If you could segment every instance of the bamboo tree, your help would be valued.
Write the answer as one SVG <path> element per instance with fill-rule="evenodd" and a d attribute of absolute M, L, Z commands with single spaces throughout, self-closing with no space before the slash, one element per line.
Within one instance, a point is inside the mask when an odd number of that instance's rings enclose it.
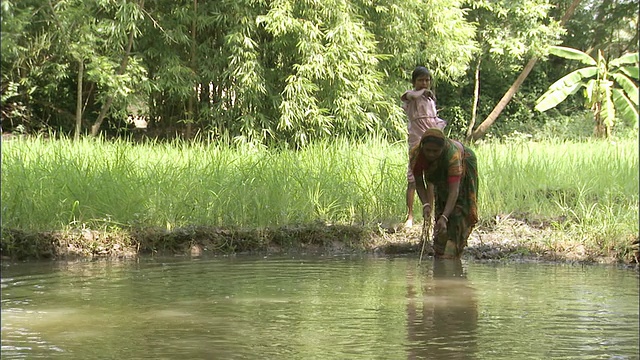
<path fill-rule="evenodd" d="M 92 28 L 81 20 L 86 11 L 84 4 L 72 4 L 59 3 L 55 6 L 49 1 L 49 5 L 52 17 L 57 25 L 60 32 L 60 40 L 67 48 L 72 58 L 78 63 L 76 91 L 77 91 L 76 100 L 75 126 L 74 139 L 79 140 L 82 129 L 83 107 L 83 96 L 84 68 L 85 59 L 90 58 L 93 53 L 93 47 L 95 38 L 91 36 Z M 62 13 L 62 17 L 58 16 L 58 12 Z M 65 5 L 70 6 L 65 9 Z"/>
<path fill-rule="evenodd" d="M 115 74 L 116 77 L 120 77 L 125 74 L 130 58 L 134 40 L 137 30 L 136 21 L 140 19 L 142 10 L 144 6 L 144 0 L 140 0 L 140 3 L 132 3 L 130 7 L 126 2 L 116 11 L 121 13 L 121 19 L 127 23 L 119 24 L 119 25 L 128 30 L 127 42 L 118 68 Z M 114 95 L 112 93 L 107 95 L 103 103 L 99 114 L 91 128 L 91 135 L 96 136 L 98 135 L 101 125 L 110 109 L 111 106 L 114 100 Z"/>
<path fill-rule="evenodd" d="M 196 68 L 197 46 L 197 28 L 198 6 L 198 0 L 193 0 L 193 15 L 191 27 L 191 38 L 190 61 L 190 65 L 194 72 L 198 70 Z M 187 124 L 186 137 L 191 139 L 192 133 L 192 125 L 196 120 L 196 116 L 194 108 L 196 93 L 197 86 L 194 85 L 194 90 L 188 101 L 187 113 L 188 117 Z"/>

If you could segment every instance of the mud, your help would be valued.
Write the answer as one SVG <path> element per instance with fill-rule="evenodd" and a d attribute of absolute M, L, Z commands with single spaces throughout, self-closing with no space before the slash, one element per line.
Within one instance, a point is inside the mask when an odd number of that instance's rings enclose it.
<path fill-rule="evenodd" d="M 3 260 L 97 258 L 117 259 L 148 255 L 197 256 L 244 254 L 272 254 L 294 252 L 322 254 L 334 253 L 421 254 L 422 226 L 416 225 L 408 229 L 398 225 L 386 226 L 380 223 L 373 226 L 351 225 L 335 225 L 323 223 L 316 223 L 307 225 L 257 229 L 235 229 L 200 226 L 188 227 L 172 230 L 148 228 L 111 231 L 84 229 L 66 231 L 30 233 L 17 230 L 3 229 L 1 253 Z M 637 267 L 639 255 L 638 250 L 638 239 L 632 239 L 625 249 L 603 249 L 567 239 L 563 234 L 548 227 L 533 226 L 521 221 L 514 220 L 487 227 L 479 226 L 471 233 L 463 258 L 486 261 L 538 261 L 625 264 Z M 424 250 L 424 256 L 432 256 L 432 251 L 428 240 Z"/>

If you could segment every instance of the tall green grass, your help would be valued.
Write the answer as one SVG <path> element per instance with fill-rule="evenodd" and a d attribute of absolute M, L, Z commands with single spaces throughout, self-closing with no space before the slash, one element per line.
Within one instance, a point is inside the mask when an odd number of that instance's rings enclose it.
<path fill-rule="evenodd" d="M 484 221 L 491 220 L 489 216 L 505 213 L 544 221 L 568 233 L 579 241 L 593 241 L 604 247 L 612 247 L 618 241 L 637 237 L 638 231 L 639 179 L 637 138 L 618 141 L 590 140 L 580 142 L 551 140 L 543 142 L 526 142 L 485 145 L 478 151 L 481 165 L 481 209 Z"/>
<path fill-rule="evenodd" d="M 306 223 L 321 220 L 334 223 L 364 224 L 401 222 L 404 216 L 404 193 L 406 185 L 406 145 L 373 138 L 359 143 L 343 139 L 315 144 L 302 150 L 269 149 L 247 145 L 230 146 L 213 143 L 193 143 L 185 142 L 133 144 L 129 142 L 86 139 L 75 142 L 69 139 L 29 138 L 2 142 L 2 228 L 42 231 L 84 227 L 102 229 L 147 226 L 173 228 L 192 225 L 259 227 Z M 629 238 L 638 234 L 638 139 L 628 139 L 616 143 L 606 140 L 578 142 L 564 141 L 489 143 L 476 146 L 480 176 L 479 205 L 481 223 L 488 225 L 499 215 L 505 214 L 542 220 L 578 236 L 588 237 L 595 241 L 607 238 Z"/>
<path fill-rule="evenodd" d="M 149 144 L 134 144 L 122 141 L 110 142 L 88 139 L 77 142 L 68 139 L 54 140 L 36 138 L 4 142 L 2 149 L 2 219 L 4 227 L 34 230 L 43 230 L 85 226 L 90 227 L 141 225 L 172 228 L 189 225 L 235 226 L 273 226 L 322 220 L 331 222 L 362 223 L 392 219 L 402 212 L 402 195 L 405 164 L 403 147 L 375 139 L 359 145 L 342 140 L 317 144 L 300 151 L 276 150 L 246 146 L 231 147 L 211 144 L 181 142 Z"/>

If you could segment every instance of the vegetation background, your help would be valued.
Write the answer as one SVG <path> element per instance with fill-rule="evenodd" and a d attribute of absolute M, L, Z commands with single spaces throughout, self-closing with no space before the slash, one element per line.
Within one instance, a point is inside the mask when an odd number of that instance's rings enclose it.
<path fill-rule="evenodd" d="M 230 1 L 2 0 L 1 101 L 3 140 L 19 135 L 37 135 L 20 142 L 3 141 L 2 202 L 3 253 L 26 246 L 14 232 L 97 228 L 114 231 L 140 226 L 174 229 L 191 224 L 264 227 L 320 221 L 346 223 L 381 224 L 402 216 L 406 122 L 398 96 L 410 87 L 410 73 L 417 64 L 432 69 L 440 117 L 447 119 L 449 135 L 473 145 L 482 160 L 482 225 L 495 225 L 507 214 L 567 233 L 575 244 L 628 255 L 627 245 L 637 239 L 638 225 L 638 101 L 638 0 L 505 0 L 501 1 L 401 0 L 238 0 Z M 578 61 L 549 54 L 554 45 L 580 50 L 605 65 L 630 54 L 630 63 L 623 63 L 627 88 L 611 82 L 616 94 L 625 92 L 631 107 L 614 115 L 610 131 L 597 132 L 592 92 L 576 91 L 545 113 L 533 109 L 552 83 L 583 65 Z M 595 78 L 606 81 L 608 67 Z"/>
<path fill-rule="evenodd" d="M 25 133 L 54 131 L 58 134 L 123 135 L 135 128 L 134 122 L 151 136 L 207 139 L 301 146 L 312 141 L 337 136 L 360 138 L 373 134 L 397 140 L 405 139 L 405 119 L 398 96 L 410 86 L 410 73 L 416 65 L 425 65 L 433 71 L 440 115 L 449 122 L 452 135 L 459 138 L 499 138 L 517 133 L 534 134 L 547 127 L 554 136 L 569 137 L 589 135 L 593 127 L 583 117 L 590 117 L 581 92 L 550 112 L 532 112 L 536 101 L 553 82 L 577 67 L 578 61 L 547 56 L 551 44 L 578 49 L 595 56 L 601 49 L 607 61 L 638 50 L 638 0 L 506 0 L 502 1 L 342 0 L 246 0 L 236 1 L 52 0 L 2 0 L 2 124 L 4 132 Z"/>

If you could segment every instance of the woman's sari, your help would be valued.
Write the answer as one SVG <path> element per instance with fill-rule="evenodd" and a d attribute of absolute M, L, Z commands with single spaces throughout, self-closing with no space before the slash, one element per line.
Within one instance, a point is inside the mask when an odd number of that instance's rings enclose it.
<path fill-rule="evenodd" d="M 459 192 L 454 209 L 448 217 L 446 233 L 436 234 L 433 239 L 433 247 L 436 256 L 453 257 L 460 257 L 467 244 L 467 240 L 478 220 L 477 205 L 478 176 L 477 169 L 477 160 L 473 151 L 457 141 L 445 138 L 445 144 L 441 157 L 432 164 L 427 164 L 419 145 L 412 150 L 411 163 L 415 176 L 422 172 L 424 181 L 434 184 L 434 194 L 435 220 L 443 214 L 449 192 L 448 181 L 449 176 L 460 176 Z"/>

